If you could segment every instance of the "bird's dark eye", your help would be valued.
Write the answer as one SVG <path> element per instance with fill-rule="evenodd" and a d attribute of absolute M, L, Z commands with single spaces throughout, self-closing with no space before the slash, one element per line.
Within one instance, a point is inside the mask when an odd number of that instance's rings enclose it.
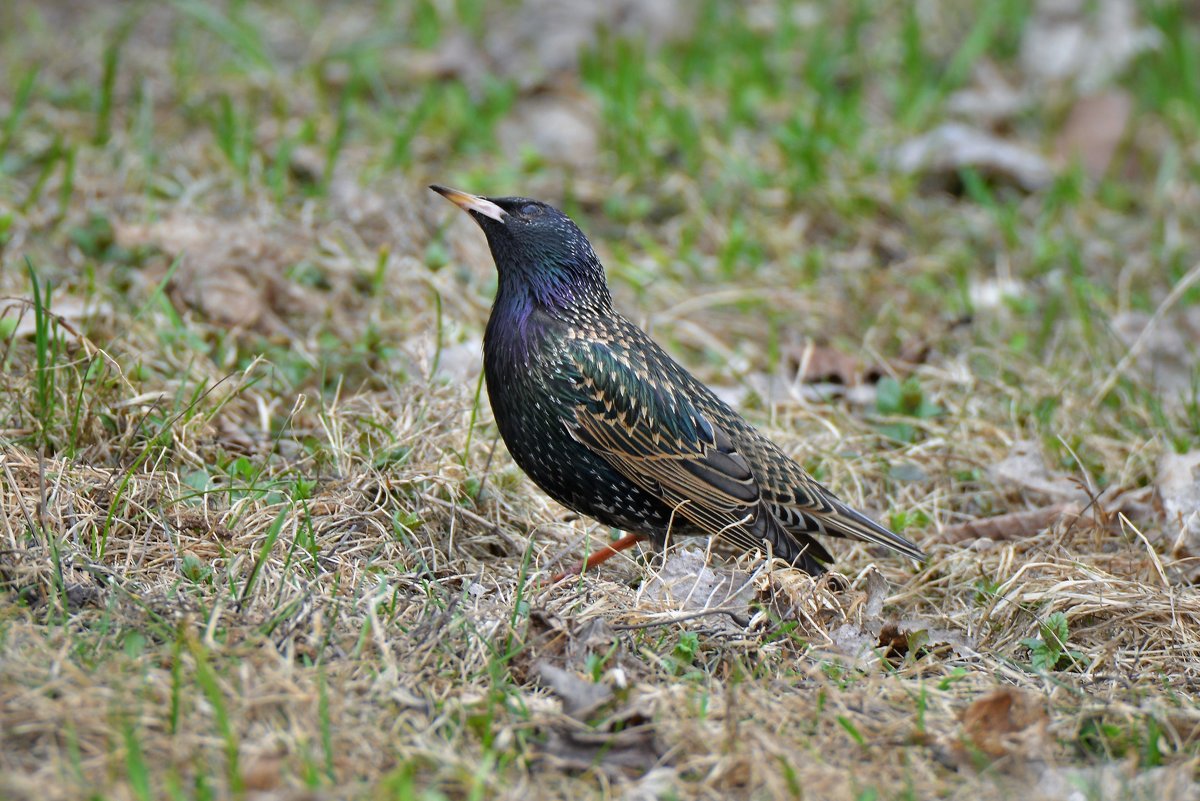
<path fill-rule="evenodd" d="M 522 206 L 519 211 L 522 216 L 529 217 L 535 216 L 539 214 L 541 210 L 541 206 L 535 203 L 529 203 Z"/>

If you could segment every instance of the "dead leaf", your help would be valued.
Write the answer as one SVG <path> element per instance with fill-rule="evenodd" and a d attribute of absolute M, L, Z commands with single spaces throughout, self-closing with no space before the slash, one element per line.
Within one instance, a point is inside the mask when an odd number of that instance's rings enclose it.
<path fill-rule="evenodd" d="M 164 252 L 170 260 L 180 260 L 170 284 L 172 296 L 218 324 L 276 332 L 287 332 L 281 314 L 305 315 L 313 305 L 295 285 L 283 279 L 283 270 L 298 259 L 304 244 L 299 237 L 268 231 L 253 223 L 180 214 L 146 224 L 114 224 L 114 236 L 118 245 L 129 248 L 152 246 Z"/>
<path fill-rule="evenodd" d="M 1195 781 L 1192 768 L 1183 763 L 1140 770 L 1132 762 L 1122 762 L 1080 767 L 1049 766 L 1040 773 L 1030 801 L 1082 801 L 1086 799 L 1155 799 L 1159 801 L 1199 801 L 1200 788 Z"/>
<path fill-rule="evenodd" d="M 1044 496 L 1052 500 L 1062 502 L 1070 501 L 1085 502 L 1088 496 L 1077 482 L 1062 474 L 1053 474 L 1046 468 L 1037 443 L 1027 440 L 1020 440 L 1013 443 L 1007 456 L 987 470 L 995 483 L 1008 483 L 1030 492 Z"/>
<path fill-rule="evenodd" d="M 884 657 L 894 664 L 898 664 L 909 651 L 909 634 L 903 631 L 894 623 L 886 623 L 881 630 L 878 641 L 878 645 L 883 651 Z"/>
<path fill-rule="evenodd" d="M 1124 135 L 1131 116 L 1133 105 L 1131 95 L 1123 90 L 1114 90 L 1081 98 L 1073 106 L 1065 124 L 1056 141 L 1056 151 L 1059 157 L 1065 161 L 1079 160 L 1091 178 L 1098 181 L 1107 172 L 1117 148 Z"/>
<path fill-rule="evenodd" d="M 1112 322 L 1116 334 L 1131 348 L 1138 349 L 1133 353 L 1132 372 L 1144 380 L 1155 384 L 1164 403 L 1171 406 L 1179 406 L 1190 394 L 1196 364 L 1200 361 L 1200 307 L 1192 306 L 1156 318 L 1142 312 L 1127 312 L 1116 315 Z"/>
<path fill-rule="evenodd" d="M 580 56 L 595 46 L 601 31 L 609 31 L 618 36 L 635 34 L 651 53 L 665 42 L 687 36 L 695 17 L 691 5 L 681 0 L 619 0 L 607 3 L 594 3 L 583 0 L 524 0 L 491 18 L 481 38 L 463 32 L 447 37 L 436 53 L 427 58 L 415 53 L 410 60 L 417 75 L 457 78 L 476 90 L 488 79 L 510 78 L 525 92 L 557 82 L 571 81 L 578 68 Z"/>
<path fill-rule="evenodd" d="M 539 751 L 540 756 L 549 757 L 562 768 L 581 771 L 596 768 L 608 771 L 642 773 L 655 767 L 659 759 L 659 752 L 656 747 L 653 729 L 649 725 L 615 732 L 593 730 L 585 728 L 549 728 L 545 730 L 546 740 Z"/>
<path fill-rule="evenodd" d="M 566 714 L 580 720 L 586 719 L 590 714 L 613 698 L 612 690 L 604 685 L 583 680 L 573 673 L 543 661 L 534 665 L 534 672 L 540 684 L 548 689 L 558 697 Z"/>
<path fill-rule="evenodd" d="M 799 624 L 797 631 L 818 645 L 823 638 L 827 648 L 860 664 L 872 660 L 884 622 L 880 616 L 888 591 L 887 582 L 878 570 L 871 568 L 866 572 L 865 587 L 848 588 L 844 578 L 832 572 L 816 578 L 776 561 L 776 567 L 756 573 L 755 584 L 761 601 L 782 621 L 794 621 Z"/>
<path fill-rule="evenodd" d="M 946 183 L 956 180 L 958 171 L 967 168 L 975 169 L 994 182 L 1013 184 L 1027 191 L 1035 191 L 1049 184 L 1055 174 L 1048 161 L 1035 151 L 972 126 L 954 122 L 944 124 L 901 145 L 893 154 L 893 163 L 901 172 L 921 175 Z"/>
<path fill-rule="evenodd" d="M 828 635 L 831 644 L 834 650 L 850 658 L 856 663 L 866 660 L 873 651 L 879 639 L 874 637 L 861 626 L 854 623 L 843 623 L 832 630 Z"/>
<path fill-rule="evenodd" d="M 1034 15 L 1025 25 L 1020 49 L 1019 62 L 1025 74 L 1038 83 L 1064 84 L 1077 91 L 1093 92 L 1109 84 L 1138 54 L 1158 46 L 1161 38 L 1152 27 L 1141 25 L 1135 0 L 1041 0 L 1037 5 Z"/>
<path fill-rule="evenodd" d="M 990 128 L 1017 115 L 1030 104 L 1027 94 L 1013 87 L 992 62 L 983 60 L 974 68 L 973 83 L 970 87 L 953 93 L 947 100 L 946 106 L 948 111 L 977 125 Z"/>
<path fill-rule="evenodd" d="M 751 575 L 733 565 L 709 565 L 705 552 L 693 547 L 668 551 L 663 565 L 646 583 L 643 590 L 644 597 L 655 602 L 667 604 L 689 611 L 725 608 L 744 610 L 756 597 Z"/>
<path fill-rule="evenodd" d="M 282 770 L 285 764 L 286 753 L 281 751 L 274 751 L 253 756 L 247 761 L 243 771 L 243 781 L 247 790 L 260 792 L 273 790 L 278 787 L 282 779 Z"/>
<path fill-rule="evenodd" d="M 1187 580 L 1194 581 L 1200 577 L 1200 451 L 1193 451 L 1186 454 L 1167 453 L 1161 458 L 1156 484 L 1165 519 L 1165 531 L 1171 555 L 1182 562 Z"/>
<path fill-rule="evenodd" d="M 620 638 L 604 617 L 592 617 L 580 622 L 561 618 L 542 607 L 533 607 L 530 611 L 522 648 L 513 661 L 513 670 L 522 682 L 532 676 L 537 679 L 540 663 L 548 663 L 568 669 L 583 670 L 593 655 L 604 654 L 614 661 L 618 661 L 624 652 Z M 614 677 L 606 677 L 618 687 L 622 684 Z"/>
<path fill-rule="evenodd" d="M 669 797 L 668 793 L 675 787 L 679 776 L 674 769 L 665 767 L 655 767 L 626 787 L 620 796 L 622 801 L 656 801 Z"/>
<path fill-rule="evenodd" d="M 1083 507 L 1077 503 L 1061 503 L 1041 508 L 1005 514 L 979 519 L 948 527 L 942 530 L 940 538 L 946 542 L 962 542 L 980 538 L 998 541 L 1013 541 L 1036 535 L 1050 526 L 1061 517 L 1069 514 L 1078 515 Z"/>
<path fill-rule="evenodd" d="M 943 647 L 948 648 L 958 659 L 976 659 L 980 657 L 974 641 L 962 632 L 923 618 L 916 617 L 891 621 L 884 625 L 880 632 L 879 639 L 880 646 L 893 649 L 898 656 L 903 656 L 910 647 L 926 650 L 932 650 Z"/>
<path fill-rule="evenodd" d="M 803 383 L 834 383 L 849 386 L 858 384 L 862 381 L 864 373 L 863 365 L 859 359 L 832 346 L 824 344 L 818 344 L 808 339 L 801 348 L 791 349 L 785 354 L 785 370 Z"/>
<path fill-rule="evenodd" d="M 553 760 L 558 766 L 573 770 L 585 770 L 597 768 L 611 774 L 643 773 L 657 766 L 663 753 L 657 739 L 651 710 L 643 708 L 641 699 L 635 699 L 602 721 L 586 723 L 573 717 L 560 717 L 552 724 L 540 728 L 546 739 L 538 755 Z"/>
<path fill-rule="evenodd" d="M 574 627 L 568 640 L 567 654 L 571 665 L 581 665 L 593 654 L 609 652 L 612 648 L 617 635 L 607 620 L 602 617 L 595 617 L 585 620 Z"/>
<path fill-rule="evenodd" d="M 990 757 L 1017 756 L 1031 757 L 1044 755 L 1048 742 L 1046 730 L 1049 720 L 1042 700 L 1028 692 L 1005 686 L 971 703 L 962 714 L 963 740 L 957 745 L 965 763 L 969 763 L 972 749 Z"/>

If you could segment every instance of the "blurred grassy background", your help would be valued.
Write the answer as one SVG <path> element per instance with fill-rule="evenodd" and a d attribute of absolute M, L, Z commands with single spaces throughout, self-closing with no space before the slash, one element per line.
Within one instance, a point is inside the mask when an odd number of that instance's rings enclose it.
<path fill-rule="evenodd" d="M 310 235 L 348 217 L 355 237 L 332 235 L 347 289 L 313 253 L 279 253 L 285 283 L 328 293 L 313 303 L 370 310 L 313 330 L 313 308 L 283 309 L 270 297 L 216 317 L 231 324 L 273 313 L 351 370 L 365 353 L 395 371 L 397 342 L 429 330 L 421 308 L 411 309 L 414 327 L 383 319 L 397 293 L 426 308 L 430 297 L 394 264 L 403 257 L 458 271 L 436 288 L 468 298 L 473 311 L 447 322 L 477 327 L 495 283 L 485 259 L 456 240 L 473 236 L 422 193 L 433 179 L 484 193 L 535 195 L 565 207 L 598 242 L 623 306 L 716 376 L 776 371 L 787 350 L 809 337 L 895 357 L 907 342 L 934 340 L 963 319 L 952 340 L 959 355 L 978 345 L 1002 355 L 1012 374 L 1093 351 L 1108 357 L 1114 337 L 1104 322 L 1127 312 L 1150 312 L 1195 261 L 1196 24 L 1184 4 L 1094 4 L 1067 15 L 1010 0 L 977 4 L 648 3 L 598 10 L 584 4 L 386 3 L 369 6 L 175 3 L 159 8 L 117 3 L 89 7 L 12 4 L 5 10 L 3 65 L 8 82 L 3 144 L 6 289 L 28 291 L 23 258 L 61 290 L 128 298 L 163 278 L 147 261 L 169 232 L 127 230 L 181 208 L 202 210 L 218 226 L 251 219 L 281 229 L 258 239 L 281 247 L 297 223 Z M 953 118 L 1041 158 L 1034 179 L 977 158 L 926 169 L 896 168 L 904 144 Z M 216 330 L 206 348 L 216 363 L 246 365 L 265 343 Z M 297 390 L 315 369 L 341 376 L 326 359 L 295 363 L 286 344 L 272 355 Z M 1197 432 L 1192 420 L 1158 419 L 1185 448 Z M 1112 152 L 1086 138 L 1094 129 L 1114 140 Z M 186 299 L 202 309 L 210 292 L 201 286 Z M 1074 35 L 1099 46 L 1071 55 Z M 78 47 L 63 48 L 63 29 L 77 30 Z M 1131 380 L 1112 399 L 1140 391 Z M 994 306 L 975 316 L 980 298 Z"/>

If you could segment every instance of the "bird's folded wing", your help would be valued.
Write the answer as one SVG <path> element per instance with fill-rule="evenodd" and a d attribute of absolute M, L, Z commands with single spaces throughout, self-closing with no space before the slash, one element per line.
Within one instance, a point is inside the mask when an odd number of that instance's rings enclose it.
<path fill-rule="evenodd" d="M 617 471 L 676 510 L 676 514 L 713 535 L 720 535 L 748 551 L 760 547 L 767 522 L 761 517 L 768 514 L 759 487 L 747 461 L 735 449 L 729 437 L 683 397 L 673 392 L 639 363 L 633 364 L 603 344 L 582 343 L 571 349 L 565 371 L 576 419 L 567 423 L 574 437 L 609 462 Z"/>

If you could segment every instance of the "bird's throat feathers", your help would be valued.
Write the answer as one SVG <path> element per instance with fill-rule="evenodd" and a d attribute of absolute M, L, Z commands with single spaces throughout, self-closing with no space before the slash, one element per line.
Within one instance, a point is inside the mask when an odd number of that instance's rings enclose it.
<path fill-rule="evenodd" d="M 505 233 L 488 231 L 489 244 L 499 273 L 497 308 L 506 303 L 528 308 L 540 307 L 550 312 L 584 308 L 606 310 L 611 308 L 611 296 L 608 290 L 603 267 L 587 240 L 581 234 L 559 238 L 537 237 L 518 243 Z"/>
<path fill-rule="evenodd" d="M 579 314 L 586 311 L 607 315 L 612 313 L 611 298 L 603 279 L 603 272 L 597 261 L 595 268 L 598 279 L 590 272 L 581 272 L 578 265 L 543 262 L 536 266 L 509 264 L 499 269 L 499 286 L 485 335 L 485 348 L 510 363 L 526 363 L 531 351 L 539 340 L 564 323 L 578 318 Z"/>

